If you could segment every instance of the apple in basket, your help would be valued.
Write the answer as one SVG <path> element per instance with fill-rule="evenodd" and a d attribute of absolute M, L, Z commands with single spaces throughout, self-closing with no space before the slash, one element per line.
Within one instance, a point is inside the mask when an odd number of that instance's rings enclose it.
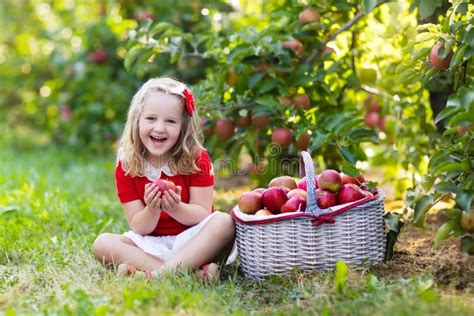
<path fill-rule="evenodd" d="M 261 194 L 267 189 L 265 188 L 257 188 L 253 190 L 253 192 L 257 192 Z"/>
<path fill-rule="evenodd" d="M 297 196 L 290 198 L 281 208 L 281 213 L 295 212 L 300 211 L 304 211 L 306 208 L 306 200 L 301 198 Z"/>
<path fill-rule="evenodd" d="M 358 186 L 352 183 L 348 183 L 343 185 L 339 191 L 338 196 L 338 204 L 343 204 L 356 201 L 362 199 L 366 197 L 365 191 Z"/>
<path fill-rule="evenodd" d="M 260 193 L 253 191 L 249 192 L 245 192 L 240 195 L 238 199 L 238 206 L 241 212 L 248 214 L 253 214 L 257 212 L 259 210 L 263 208 L 262 197 Z"/>
<path fill-rule="evenodd" d="M 297 185 L 295 179 L 289 176 L 278 176 L 280 177 L 273 178 L 270 182 L 268 186 L 271 187 L 285 187 L 291 190 L 297 188 Z"/>
<path fill-rule="evenodd" d="M 259 216 L 266 216 L 273 215 L 269 210 L 265 209 L 260 209 L 262 210 L 258 210 L 254 215 Z"/>
<path fill-rule="evenodd" d="M 331 169 L 327 169 L 320 173 L 317 181 L 320 189 L 329 190 L 333 192 L 337 192 L 340 189 L 342 180 L 340 175 L 338 171 Z"/>
<path fill-rule="evenodd" d="M 287 197 L 290 199 L 294 197 L 298 197 L 305 200 L 306 202 L 307 198 L 307 194 L 305 190 L 301 189 L 292 189 L 294 190 L 290 190 L 287 194 Z"/>
<path fill-rule="evenodd" d="M 341 185 L 347 184 L 348 183 L 352 183 L 357 185 L 360 186 L 360 185 L 363 181 L 363 179 L 362 175 L 360 175 L 356 177 L 350 177 L 350 176 L 343 173 L 341 173 Z"/>
<path fill-rule="evenodd" d="M 302 189 L 305 191 L 307 191 L 307 181 L 306 177 L 304 177 L 298 182 L 297 187 L 297 188 Z M 316 177 L 315 185 L 316 189 L 319 188 L 318 182 L 317 179 L 319 176 Z"/>
<path fill-rule="evenodd" d="M 271 187 L 267 189 L 262 193 L 262 198 L 263 204 L 268 210 L 274 214 L 278 214 L 280 211 L 282 206 L 287 202 L 288 198 L 286 193 L 282 187 Z"/>
<path fill-rule="evenodd" d="M 171 181 L 166 180 L 162 179 L 160 179 L 153 181 L 154 182 L 152 183 L 158 187 L 158 191 L 163 193 L 169 190 L 176 191 L 176 187 L 174 183 Z"/>
<path fill-rule="evenodd" d="M 337 204 L 337 194 L 329 190 L 319 189 L 316 190 L 317 195 L 316 202 L 317 200 L 317 205 L 322 209 L 326 209 L 332 206 L 338 205 Z"/>

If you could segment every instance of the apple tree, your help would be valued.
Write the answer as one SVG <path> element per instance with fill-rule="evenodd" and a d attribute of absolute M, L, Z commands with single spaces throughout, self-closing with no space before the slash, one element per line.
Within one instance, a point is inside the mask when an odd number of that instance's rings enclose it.
<path fill-rule="evenodd" d="M 451 201 L 451 206 L 444 210 L 448 220 L 440 226 L 433 243 L 437 245 L 449 237 L 461 237 L 461 250 L 474 254 L 474 206 L 472 202 L 474 196 L 474 67 L 472 60 L 474 53 L 474 6 L 467 1 L 450 1 L 450 5 L 446 12 L 440 15 L 438 23 L 427 23 L 419 25 L 416 41 L 408 47 L 412 56 L 397 69 L 404 83 L 408 85 L 420 83 L 431 91 L 435 87 L 440 87 L 448 94 L 442 107 L 434 110 L 434 119 L 442 133 L 434 135 L 431 148 L 427 149 L 427 168 L 426 173 L 407 194 L 406 200 L 408 221 L 419 227 L 423 227 L 429 210 L 440 201 Z"/>

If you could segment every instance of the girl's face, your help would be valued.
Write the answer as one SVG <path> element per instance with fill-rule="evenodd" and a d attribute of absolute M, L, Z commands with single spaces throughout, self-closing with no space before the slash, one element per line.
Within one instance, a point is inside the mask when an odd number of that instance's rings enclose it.
<path fill-rule="evenodd" d="M 147 150 L 146 159 L 150 160 L 153 158 L 162 158 L 167 159 L 166 153 L 173 147 L 179 138 L 181 127 L 183 123 L 183 104 L 177 96 L 157 92 L 150 95 L 145 99 L 145 103 L 139 121 L 139 133 L 140 139 Z"/>

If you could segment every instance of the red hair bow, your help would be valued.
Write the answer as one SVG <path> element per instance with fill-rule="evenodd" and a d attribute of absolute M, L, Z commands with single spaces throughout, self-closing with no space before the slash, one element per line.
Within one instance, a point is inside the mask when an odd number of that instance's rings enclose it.
<path fill-rule="evenodd" d="M 194 111 L 195 106 L 194 102 L 194 98 L 192 94 L 188 89 L 184 89 L 184 92 L 183 92 L 185 99 L 185 103 L 186 109 L 189 115 L 192 116 Z"/>

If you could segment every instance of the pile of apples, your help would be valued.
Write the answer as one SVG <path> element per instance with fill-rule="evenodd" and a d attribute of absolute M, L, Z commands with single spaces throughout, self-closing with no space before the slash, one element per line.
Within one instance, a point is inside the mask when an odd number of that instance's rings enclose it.
<path fill-rule="evenodd" d="M 291 212 L 305 211 L 307 204 L 307 184 L 305 176 L 298 182 L 293 178 L 289 176 L 280 176 L 271 180 L 267 188 L 258 188 L 248 192 L 243 192 L 239 197 L 237 203 L 240 211 L 246 214 L 253 215 L 272 215 Z M 332 206 L 353 202 L 368 197 L 372 197 L 373 193 L 368 191 L 366 183 L 363 176 L 351 177 L 331 169 L 327 169 L 317 176 L 316 181 L 317 204 L 322 210 Z"/>

